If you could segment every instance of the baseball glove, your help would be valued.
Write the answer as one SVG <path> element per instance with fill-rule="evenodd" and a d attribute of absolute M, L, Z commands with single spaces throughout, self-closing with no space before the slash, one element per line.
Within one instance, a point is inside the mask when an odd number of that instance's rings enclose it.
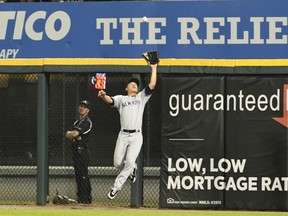
<path fill-rule="evenodd" d="M 53 198 L 53 204 L 59 204 L 57 205 L 66 204 L 76 204 L 77 202 L 76 200 L 68 198 L 67 196 L 57 195 Z"/>
<path fill-rule="evenodd" d="M 148 64 L 152 65 L 154 64 L 158 64 L 160 62 L 159 57 L 159 52 L 156 50 L 152 51 L 149 51 L 142 54 L 142 57 L 146 60 Z"/>

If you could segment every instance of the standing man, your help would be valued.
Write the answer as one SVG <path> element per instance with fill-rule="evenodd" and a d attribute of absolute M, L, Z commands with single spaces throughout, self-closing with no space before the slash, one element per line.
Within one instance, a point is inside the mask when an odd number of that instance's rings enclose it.
<path fill-rule="evenodd" d="M 91 193 L 91 185 L 90 180 L 88 174 L 88 168 L 90 156 L 90 152 L 88 148 L 89 138 L 90 132 L 92 127 L 92 123 L 88 115 L 90 108 L 89 100 L 84 100 L 79 103 L 78 111 L 79 115 L 79 119 L 75 121 L 71 129 L 66 132 L 66 137 L 72 141 L 71 148 L 72 146 L 73 160 L 73 164 L 76 178 L 78 203 L 87 204 L 91 204 L 92 200 Z"/>
<path fill-rule="evenodd" d="M 146 104 L 150 98 L 152 93 L 155 88 L 157 79 L 157 67 L 159 60 L 152 64 L 150 61 L 151 71 L 151 75 L 149 84 L 140 92 L 138 92 L 139 88 L 139 80 L 135 78 L 132 78 L 127 81 L 126 86 L 127 95 L 117 95 L 113 97 L 108 96 L 105 91 L 101 90 L 98 94 L 98 97 L 102 98 L 104 102 L 118 109 L 120 116 L 120 121 L 121 129 L 119 133 L 115 148 L 114 155 L 114 166 L 120 170 L 119 174 L 116 178 L 113 186 L 108 194 L 108 199 L 114 199 L 118 191 L 121 190 L 128 177 L 129 177 L 133 184 L 136 180 L 136 171 L 137 167 L 135 162 L 141 149 L 142 144 L 143 140 L 142 131 L 142 122 L 144 110 Z M 157 55 L 158 58 L 158 52 Z"/>

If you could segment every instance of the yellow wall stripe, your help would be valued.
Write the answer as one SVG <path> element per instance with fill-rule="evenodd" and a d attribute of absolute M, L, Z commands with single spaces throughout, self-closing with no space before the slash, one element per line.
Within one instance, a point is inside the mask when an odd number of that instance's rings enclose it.
<path fill-rule="evenodd" d="M 85 58 L 71 58 L 69 59 L 44 59 L 44 64 L 47 65 L 137 65 L 141 66 L 142 65 L 146 65 L 146 63 L 144 59 L 117 59 L 119 58 L 111 59 L 107 58 L 103 59 L 99 59 L 93 58 L 89 59 Z"/>
<path fill-rule="evenodd" d="M 0 59 L 0 66 L 43 66 L 44 64 L 44 59 Z"/>
<path fill-rule="evenodd" d="M 111 65 L 143 66 L 147 65 L 144 59 L 123 59 L 117 58 L 113 59 L 105 58 L 100 59 L 96 58 L 49 58 L 45 59 L 0 59 L 0 66 L 36 66 L 69 65 L 73 65 L 77 66 L 85 65 L 89 66 L 94 65 Z M 222 67 L 230 67 L 253 66 L 288 66 L 288 59 L 226 59 L 160 59 L 160 66 L 199 66 Z"/>

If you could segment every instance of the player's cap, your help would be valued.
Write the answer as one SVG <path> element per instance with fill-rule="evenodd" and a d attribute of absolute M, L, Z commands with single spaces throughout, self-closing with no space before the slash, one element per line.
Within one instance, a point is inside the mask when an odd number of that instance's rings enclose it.
<path fill-rule="evenodd" d="M 80 102 L 79 105 L 83 105 L 82 104 L 87 106 L 89 110 L 90 108 L 90 102 L 86 100 L 84 100 Z"/>
<path fill-rule="evenodd" d="M 138 79 L 136 78 L 131 78 L 127 81 L 126 86 L 127 87 L 129 83 L 134 82 L 136 83 L 139 88 L 139 83 L 140 83 Z"/>

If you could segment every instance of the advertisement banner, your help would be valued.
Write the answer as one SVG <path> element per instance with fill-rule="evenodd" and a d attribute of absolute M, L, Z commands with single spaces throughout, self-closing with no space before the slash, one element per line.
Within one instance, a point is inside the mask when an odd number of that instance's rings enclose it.
<path fill-rule="evenodd" d="M 127 2 L 123 1 L 91 2 L 31 3 L 27 4 L 18 3 L 0 4 L 0 59 L 21 58 L 139 58 L 144 51 L 157 49 L 161 54 L 161 58 L 191 59 L 284 59 L 288 57 L 287 45 L 288 15 L 287 17 L 288 6 L 286 0 L 278 0 L 274 2 L 270 0 L 238 1 L 177 1 Z"/>
<path fill-rule="evenodd" d="M 288 210 L 288 140 L 287 136 L 288 120 L 288 102 L 287 97 L 288 85 L 288 79 L 284 76 L 280 77 L 274 76 L 267 77 L 263 76 L 259 77 L 240 77 L 233 76 L 227 77 L 226 84 L 226 101 L 225 148 L 225 158 L 240 160 L 243 164 L 241 172 L 235 172 L 232 168 L 225 173 L 227 181 L 234 179 L 235 183 L 235 187 L 230 187 L 225 190 L 225 205 L 226 209 L 233 209 Z"/>
<path fill-rule="evenodd" d="M 204 110 L 209 105 L 201 102 L 203 96 L 211 93 L 224 94 L 224 76 L 212 76 L 210 77 L 179 77 L 163 78 L 161 83 L 162 101 L 162 162 L 160 190 L 160 207 L 177 208 L 208 209 L 223 209 L 223 191 L 210 187 L 203 187 L 204 177 L 213 175 L 209 169 L 210 160 L 214 158 L 224 158 L 224 111 L 218 111 L 212 110 L 208 111 Z M 197 92 L 195 96 L 199 101 L 193 105 L 191 98 Z M 190 110 L 195 108 L 197 112 Z"/>
<path fill-rule="evenodd" d="M 160 206 L 170 208 L 216 209 L 271 210 L 287 210 L 288 190 L 288 147 L 287 142 L 288 114 L 288 81 L 287 77 L 267 76 L 258 77 L 252 76 L 206 76 L 185 77 L 167 77 L 162 79 L 162 161 L 160 193 Z"/>

